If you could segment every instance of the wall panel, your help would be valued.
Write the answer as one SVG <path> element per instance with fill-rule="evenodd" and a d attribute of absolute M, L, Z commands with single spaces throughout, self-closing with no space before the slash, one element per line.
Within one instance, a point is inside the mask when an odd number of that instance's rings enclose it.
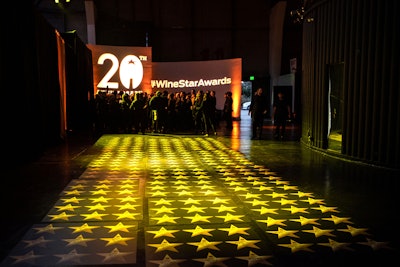
<path fill-rule="evenodd" d="M 303 27 L 302 106 L 302 141 L 311 146 L 321 149 L 326 149 L 327 102 L 328 82 L 327 68 L 331 65 L 344 62 L 343 80 L 344 88 L 344 107 L 342 139 L 342 154 L 347 157 L 366 162 L 389 167 L 400 168 L 399 157 L 399 75 L 399 51 L 394 47 L 399 47 L 399 21 L 396 14 L 400 11 L 398 1 L 360 0 L 322 0 L 308 2 L 306 9 Z"/>

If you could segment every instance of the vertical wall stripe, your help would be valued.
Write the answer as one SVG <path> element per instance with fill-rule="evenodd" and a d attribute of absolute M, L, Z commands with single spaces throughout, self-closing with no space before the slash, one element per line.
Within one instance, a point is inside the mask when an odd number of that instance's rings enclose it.
<path fill-rule="evenodd" d="M 400 168 L 400 143 L 399 139 L 400 129 L 399 56 L 400 39 L 399 34 L 399 20 L 396 15 L 400 13 L 398 1 L 386 0 L 316 0 L 308 2 L 310 6 L 305 6 L 305 18 L 303 26 L 302 109 L 302 140 L 309 145 L 322 149 L 326 148 L 328 113 L 328 71 L 330 66 L 339 63 L 344 63 L 343 78 L 344 93 L 343 97 L 342 154 L 355 159 L 391 167 Z"/>

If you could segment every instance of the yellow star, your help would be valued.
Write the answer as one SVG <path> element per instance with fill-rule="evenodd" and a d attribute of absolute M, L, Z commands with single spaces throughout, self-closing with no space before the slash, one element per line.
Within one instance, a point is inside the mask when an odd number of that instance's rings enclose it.
<path fill-rule="evenodd" d="M 245 191 L 247 191 L 249 189 L 243 186 L 237 186 L 234 188 L 234 192 Z"/>
<path fill-rule="evenodd" d="M 101 203 L 106 203 L 113 198 L 105 198 L 102 196 L 101 196 L 97 198 L 92 198 L 88 199 L 90 200 L 94 203 L 98 203 L 103 202 Z"/>
<path fill-rule="evenodd" d="M 104 179 L 97 182 L 100 184 L 111 184 L 112 182 L 113 181 L 106 179 Z"/>
<path fill-rule="evenodd" d="M 229 168 L 227 172 L 226 170 L 223 174 L 223 176 L 233 176 L 237 174 L 233 172 L 231 172 L 229 170 Z"/>
<path fill-rule="evenodd" d="M 173 202 L 176 200 L 167 200 L 163 198 L 161 198 L 161 199 L 153 201 L 150 202 L 154 202 L 156 206 L 161 205 L 171 205 L 171 202 Z"/>
<path fill-rule="evenodd" d="M 296 193 L 290 193 L 293 195 L 297 195 L 299 198 L 304 197 L 312 197 L 312 193 L 305 192 L 299 191 Z"/>
<path fill-rule="evenodd" d="M 106 246 L 119 244 L 122 245 L 127 246 L 126 240 L 127 241 L 132 240 L 135 238 L 127 237 L 123 237 L 119 234 L 118 234 L 111 238 L 99 238 L 102 240 L 107 241 L 107 242 Z"/>
<path fill-rule="evenodd" d="M 236 258 L 249 261 L 248 262 L 248 267 L 254 266 L 258 264 L 269 265 L 273 265 L 266 260 L 273 257 L 271 256 L 260 256 L 251 251 L 249 251 L 249 256 L 234 257 Z"/>
<path fill-rule="evenodd" d="M 36 259 L 42 257 L 44 257 L 44 255 L 35 255 L 33 249 L 25 254 L 20 256 L 9 256 L 14 259 L 16 259 L 15 260 L 14 264 L 24 262 L 34 261 Z"/>
<path fill-rule="evenodd" d="M 70 191 L 65 190 L 64 193 L 66 195 L 79 195 L 83 192 L 85 191 L 74 190 Z"/>
<path fill-rule="evenodd" d="M 208 232 L 213 231 L 217 229 L 203 229 L 202 227 L 198 226 L 197 225 L 195 229 L 184 229 L 183 231 L 187 232 L 192 233 L 191 237 L 197 236 L 200 235 L 204 235 L 211 236 L 213 235 Z"/>
<path fill-rule="evenodd" d="M 326 246 L 331 248 L 334 251 L 338 251 L 344 249 L 344 250 L 348 250 L 353 251 L 353 249 L 348 246 L 352 244 L 350 243 L 343 243 L 337 242 L 334 240 L 329 238 L 329 243 L 318 243 L 318 245 Z"/>
<path fill-rule="evenodd" d="M 111 252 L 107 253 L 95 253 L 97 254 L 104 257 L 103 263 L 104 262 L 117 261 L 121 262 L 125 262 L 124 256 L 127 256 L 134 253 L 135 252 L 121 252 L 117 249 L 119 248 L 114 248 Z"/>
<path fill-rule="evenodd" d="M 296 201 L 298 200 L 290 200 L 288 199 L 282 198 L 278 201 L 272 201 L 274 202 L 279 203 L 283 206 L 286 205 L 296 205 Z"/>
<path fill-rule="evenodd" d="M 156 249 L 155 253 L 159 252 L 169 250 L 167 251 L 179 252 L 175 247 L 182 245 L 184 243 L 170 243 L 165 239 L 160 243 L 162 244 L 148 244 L 148 246 L 155 247 Z"/>
<path fill-rule="evenodd" d="M 70 217 L 73 217 L 77 215 L 71 215 L 73 214 L 68 215 L 64 212 L 62 212 L 62 213 L 54 215 L 48 215 L 51 219 L 52 221 L 57 220 L 64 220 L 68 221 Z"/>
<path fill-rule="evenodd" d="M 257 180 L 253 181 L 252 183 L 249 183 L 253 186 L 263 186 L 267 184 L 267 182 L 266 181 L 262 181 Z"/>
<path fill-rule="evenodd" d="M 178 180 L 176 181 L 172 181 L 173 184 L 178 185 L 187 185 L 188 183 L 188 181 Z"/>
<path fill-rule="evenodd" d="M 203 216 L 197 213 L 195 215 L 190 217 L 188 216 L 189 217 L 185 217 L 183 218 L 190 219 L 192 223 L 201 221 L 206 222 L 211 222 L 207 219 L 214 217 L 212 216 Z"/>
<path fill-rule="evenodd" d="M 291 208 L 282 208 L 282 210 L 286 210 L 291 212 L 291 214 L 300 213 L 310 213 L 306 210 L 309 208 L 300 208 L 293 206 L 289 207 Z"/>
<path fill-rule="evenodd" d="M 265 175 L 276 175 L 276 173 L 274 172 L 272 172 L 268 170 L 261 173 Z M 280 177 L 274 177 L 277 178 L 282 178 Z M 272 177 L 274 176 L 270 176 Z"/>
<path fill-rule="evenodd" d="M 93 233 L 92 230 L 93 229 L 100 228 L 100 226 L 90 226 L 86 223 L 84 223 L 84 224 L 80 226 L 74 227 L 72 226 L 67 228 L 74 229 L 73 233 L 85 232 L 89 233 Z"/>
<path fill-rule="evenodd" d="M 159 221 L 156 223 L 159 224 L 167 222 L 172 223 L 176 223 L 175 219 L 181 218 L 179 217 L 169 217 L 169 216 L 165 214 L 161 217 L 153 217 L 152 219 Z"/>
<path fill-rule="evenodd" d="M 134 189 L 136 186 L 132 184 L 124 184 L 120 186 L 119 187 L 119 188 L 124 189 Z"/>
<path fill-rule="evenodd" d="M 134 220 L 136 218 L 134 217 L 140 214 L 138 213 L 131 213 L 128 211 L 123 212 L 125 213 L 113 213 L 113 215 L 117 216 L 117 219 L 130 219 Z"/>
<path fill-rule="evenodd" d="M 303 226 L 309 224 L 319 225 L 321 224 L 315 221 L 320 220 L 317 218 L 308 218 L 301 216 L 300 215 L 299 219 L 290 219 L 290 221 L 292 221 L 301 222 L 299 223 Z"/>
<path fill-rule="evenodd" d="M 181 170 L 176 170 L 178 171 L 174 172 L 174 175 L 186 175 L 186 172 L 185 172 Z"/>
<path fill-rule="evenodd" d="M 227 185 L 230 186 L 243 186 L 244 183 L 243 182 L 233 181 L 229 181 L 231 182 Z"/>
<path fill-rule="evenodd" d="M 226 265 L 222 262 L 231 258 L 227 257 L 218 257 L 218 258 L 214 256 L 214 255 L 209 252 L 207 255 L 207 258 L 203 259 L 199 258 L 195 258 L 192 260 L 196 261 L 205 263 L 204 264 L 203 266 L 219 266 L 226 267 Z"/>
<path fill-rule="evenodd" d="M 187 190 L 191 187 L 190 186 L 181 184 L 182 185 L 177 186 L 173 186 L 173 188 L 176 190 L 174 191 L 183 190 Z"/>
<path fill-rule="evenodd" d="M 283 222 L 287 221 L 284 219 L 273 219 L 272 217 L 268 217 L 267 220 L 256 220 L 259 222 L 266 223 L 268 227 L 269 226 L 276 225 L 286 226 Z"/>
<path fill-rule="evenodd" d="M 266 232 L 278 235 L 278 239 L 282 238 L 287 236 L 295 238 L 299 238 L 295 233 L 299 232 L 296 230 L 286 230 L 280 227 L 279 226 L 277 231 L 266 231 Z"/>
<path fill-rule="evenodd" d="M 235 212 L 235 207 L 228 207 L 221 204 L 219 207 L 212 207 L 210 208 L 218 210 L 218 214 L 219 213 L 227 211 Z"/>
<path fill-rule="evenodd" d="M 83 189 L 88 186 L 81 184 L 75 184 L 77 185 L 72 185 L 68 188 L 75 189 Z"/>
<path fill-rule="evenodd" d="M 234 244 L 237 245 L 237 250 L 239 250 L 243 248 L 249 247 L 259 249 L 261 249 L 255 244 L 261 242 L 261 240 L 247 240 L 241 236 L 239 236 L 239 240 L 237 241 L 226 241 L 226 243 Z"/>
<path fill-rule="evenodd" d="M 155 185 L 157 186 L 153 186 L 149 188 L 151 191 L 165 190 L 166 188 L 166 186 L 165 186 Z"/>
<path fill-rule="evenodd" d="M 257 188 L 255 189 L 258 189 L 260 191 L 264 191 L 268 190 L 269 191 L 273 191 L 274 189 L 275 188 L 268 186 L 264 186 L 262 185 Z"/>
<path fill-rule="evenodd" d="M 178 208 L 171 208 L 164 206 L 163 206 L 159 208 L 155 208 L 156 212 L 156 214 L 167 213 L 173 213 L 173 210 L 175 210 Z"/>
<path fill-rule="evenodd" d="M 179 201 L 184 203 L 184 205 L 195 204 L 201 205 L 200 204 L 201 200 L 195 200 L 191 198 L 189 198 L 185 200 L 179 200 Z"/>
<path fill-rule="evenodd" d="M 254 165 L 253 168 L 265 171 L 268 171 L 270 169 L 266 169 L 263 165 Z"/>
<path fill-rule="evenodd" d="M 335 226 L 336 225 L 340 223 L 348 223 L 353 224 L 351 223 L 353 222 L 349 221 L 350 217 L 339 217 L 332 215 L 331 214 L 331 218 L 322 218 L 322 220 L 326 220 L 334 222 Z"/>
<path fill-rule="evenodd" d="M 293 186 L 287 185 L 285 184 L 283 187 L 283 188 L 285 191 L 288 190 L 298 190 L 298 187 L 297 186 Z M 281 186 L 280 188 L 282 188 Z"/>
<path fill-rule="evenodd" d="M 236 181 L 240 178 L 232 177 L 225 177 L 221 179 L 225 180 L 226 182 L 231 181 Z M 224 170 L 220 170 L 223 172 L 224 172 Z"/>
<path fill-rule="evenodd" d="M 120 187 L 122 187 L 126 185 L 132 185 L 138 182 L 136 181 L 138 180 L 126 179 L 122 179 L 121 182 L 122 186 Z M 137 172 L 131 172 L 134 174 L 140 174 L 142 173 L 135 171 Z"/>
<path fill-rule="evenodd" d="M 199 212 L 203 213 L 205 212 L 204 209 L 208 208 L 206 207 L 198 207 L 193 205 L 189 208 L 181 208 L 187 210 L 187 213 Z"/>
<path fill-rule="evenodd" d="M 204 196 L 219 195 L 221 195 L 221 192 L 218 191 L 208 190 L 204 192 Z"/>
<path fill-rule="evenodd" d="M 134 225 L 125 225 L 121 222 L 118 222 L 116 225 L 112 226 L 105 226 L 103 227 L 111 229 L 108 233 L 116 232 L 118 231 L 125 232 L 129 232 L 128 228 L 131 228 L 136 226 Z"/>
<path fill-rule="evenodd" d="M 275 182 L 275 181 L 283 179 L 281 178 L 283 177 L 273 176 L 277 174 L 275 174 L 268 172 L 270 173 L 265 173 L 265 175 L 271 174 L 270 175 L 269 177 L 265 177 L 268 178 L 268 180 Z"/>
<path fill-rule="evenodd" d="M 168 177 L 165 175 L 160 174 L 158 175 L 152 176 L 153 179 L 158 180 L 164 180 Z"/>
<path fill-rule="evenodd" d="M 33 229 L 37 231 L 36 233 L 38 234 L 41 233 L 48 233 L 55 234 L 55 230 L 59 230 L 65 228 L 63 227 L 54 227 L 53 224 L 49 224 L 44 227 L 34 227 Z"/>
<path fill-rule="evenodd" d="M 63 206 L 55 206 L 55 208 L 56 208 L 58 212 L 63 211 L 73 211 L 77 208 L 79 208 L 82 206 L 73 206 L 70 204 Z"/>
<path fill-rule="evenodd" d="M 278 246 L 280 246 L 290 248 L 292 253 L 294 253 L 298 251 L 302 251 L 315 252 L 312 250 L 308 248 L 314 244 L 309 243 L 309 244 L 304 243 L 304 244 L 296 242 L 297 241 L 291 240 L 289 241 L 292 243 L 288 244 L 278 244 Z"/>
<path fill-rule="evenodd" d="M 178 180 L 186 180 L 190 177 L 186 175 L 180 175 L 173 177 Z"/>
<path fill-rule="evenodd" d="M 90 194 L 93 195 L 107 195 L 112 191 L 106 191 L 102 189 L 94 191 L 90 191 Z"/>
<path fill-rule="evenodd" d="M 319 210 L 323 213 L 332 212 L 339 212 L 335 209 L 337 209 L 337 207 L 327 207 L 323 205 L 319 205 L 319 208 L 314 207 L 311 209 Z"/>
<path fill-rule="evenodd" d="M 111 205 L 103 205 L 99 203 L 97 203 L 97 204 L 93 206 L 94 205 L 90 206 L 84 206 L 90 211 L 96 210 L 100 210 L 105 211 L 105 208 L 111 207 Z"/>
<path fill-rule="evenodd" d="M 330 233 L 334 230 L 322 229 L 321 229 L 317 227 L 313 226 L 313 230 L 303 230 L 303 232 L 306 232 L 311 233 L 315 235 L 315 237 L 325 236 L 329 236 L 334 237 L 336 236 Z"/>
<path fill-rule="evenodd" d="M 261 200 L 253 199 L 253 201 L 252 202 L 246 201 L 244 202 L 249 203 L 251 203 L 253 207 L 254 206 L 261 206 L 259 205 L 263 206 L 263 205 L 267 206 L 269 201 L 265 200 Z"/>
<path fill-rule="evenodd" d="M 223 199 L 216 197 L 212 200 L 207 200 L 213 202 L 212 204 L 228 204 L 229 200 L 230 199 Z"/>
<path fill-rule="evenodd" d="M 148 194 L 152 196 L 151 197 L 167 196 L 167 192 L 163 191 L 157 191 L 153 192 L 149 192 Z"/>
<path fill-rule="evenodd" d="M 224 220 L 224 222 L 235 221 L 242 221 L 244 220 L 240 219 L 246 215 L 235 215 L 228 213 L 224 216 L 216 216 L 216 217 L 225 219 Z"/>
<path fill-rule="evenodd" d="M 67 246 L 71 246 L 78 245 L 82 246 L 87 247 L 87 243 L 86 242 L 97 240 L 94 238 L 85 238 L 81 235 L 80 235 L 73 239 L 61 239 L 64 241 L 68 243 Z"/>
<path fill-rule="evenodd" d="M 251 229 L 250 227 L 241 228 L 237 227 L 236 226 L 231 224 L 230 227 L 231 228 L 218 228 L 218 230 L 226 231 L 228 232 L 228 236 L 235 235 L 233 234 L 237 234 L 250 235 L 245 231 Z"/>
<path fill-rule="evenodd" d="M 177 192 L 179 197 L 184 196 L 190 196 L 194 195 L 194 192 L 192 191 L 180 190 L 182 191 Z"/>
<path fill-rule="evenodd" d="M 252 209 L 253 211 L 257 211 L 261 214 L 260 215 L 266 214 L 270 214 L 270 213 L 274 214 L 278 214 L 278 212 L 276 212 L 278 209 L 267 208 L 263 206 L 259 209 Z"/>
<path fill-rule="evenodd" d="M 133 205 L 129 203 L 125 203 L 124 205 L 116 205 L 114 206 L 119 207 L 119 210 L 136 210 L 136 206 L 137 207 L 141 205 Z"/>
<path fill-rule="evenodd" d="M 118 198 L 122 203 L 127 202 L 135 202 L 140 199 L 138 198 L 140 197 L 125 196 L 127 197 L 122 198 Z"/>
<path fill-rule="evenodd" d="M 307 200 L 301 200 L 299 201 L 307 202 L 311 205 L 316 204 L 325 204 L 323 199 L 315 199 L 310 197 L 309 196 Z"/>
<path fill-rule="evenodd" d="M 183 259 L 172 259 L 167 253 L 162 260 L 149 260 L 149 262 L 156 264 L 161 267 L 161 266 L 165 266 L 165 267 L 169 266 L 173 267 L 177 267 L 179 266 L 178 264 L 187 260 Z"/>
<path fill-rule="evenodd" d="M 165 181 L 161 181 L 157 180 L 158 181 L 149 181 L 147 182 L 151 185 L 164 185 L 165 183 Z"/>
<path fill-rule="evenodd" d="M 59 199 L 64 203 L 77 203 L 78 205 L 79 201 L 81 201 L 84 199 L 82 198 L 70 197 L 72 198 L 66 198 L 68 199 L 63 198 Z"/>
<path fill-rule="evenodd" d="M 245 195 L 241 195 L 239 196 L 244 196 L 246 200 L 247 199 L 251 199 L 252 198 L 257 199 L 261 197 L 261 194 L 254 194 L 249 192 Z"/>
<path fill-rule="evenodd" d="M 60 264 L 59 263 L 70 261 L 79 262 L 80 264 L 80 258 L 86 256 L 87 256 L 90 254 L 78 253 L 76 249 L 73 249 L 73 250 L 66 254 L 55 254 L 53 255 L 61 259 L 56 263 Z"/>
<path fill-rule="evenodd" d="M 102 220 L 102 217 L 109 215 L 107 214 L 100 214 L 96 211 L 90 214 L 79 214 L 84 217 L 85 217 L 84 220 L 88 220 L 95 219 Z"/>
<path fill-rule="evenodd" d="M 349 232 L 352 236 L 356 236 L 361 234 L 364 235 L 369 235 L 369 233 L 367 233 L 368 228 L 357 228 L 347 225 L 347 229 L 336 229 L 339 231 L 345 232 Z"/>
<path fill-rule="evenodd" d="M 164 227 L 162 227 L 157 231 L 148 231 L 146 232 L 154 234 L 154 237 L 152 238 L 156 238 L 164 236 L 176 238 L 175 237 L 173 234 L 174 233 L 179 232 L 179 230 L 168 230 Z"/>
<path fill-rule="evenodd" d="M 211 183 L 213 181 L 205 180 L 199 180 L 195 182 L 199 185 L 207 185 Z M 215 187 L 214 185 L 213 187 Z"/>
<path fill-rule="evenodd" d="M 290 183 L 288 181 L 277 180 L 275 181 L 276 185 L 282 185 L 280 184 L 287 185 Z"/>
<path fill-rule="evenodd" d="M 45 236 L 41 236 L 36 239 L 30 240 L 23 240 L 21 241 L 28 244 L 24 247 L 26 248 L 30 247 L 37 246 L 45 248 L 47 243 L 52 242 L 51 240 L 47 240 L 43 237 Z"/>
<path fill-rule="evenodd" d="M 206 239 L 203 237 L 200 242 L 188 242 L 187 244 L 195 246 L 197 246 L 197 247 L 196 251 L 200 251 L 204 249 L 220 250 L 217 246 L 216 248 L 217 245 L 223 243 L 221 242 L 216 242 L 218 241 L 211 242 Z"/>

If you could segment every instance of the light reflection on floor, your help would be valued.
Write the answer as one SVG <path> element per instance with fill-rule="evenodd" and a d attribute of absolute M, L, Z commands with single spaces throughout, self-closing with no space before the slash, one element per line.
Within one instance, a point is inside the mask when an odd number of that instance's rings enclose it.
<path fill-rule="evenodd" d="M 366 261 L 391 251 L 390 244 L 382 240 L 375 240 L 367 228 L 353 223 L 349 215 L 342 214 L 339 207 L 332 206 L 323 199 L 316 198 L 313 193 L 305 191 L 298 185 L 292 184 L 283 177 L 262 165 L 258 165 L 245 158 L 238 150 L 244 140 L 233 138 L 231 149 L 213 137 L 186 136 L 126 135 L 103 135 L 95 145 L 100 151 L 79 179 L 72 180 L 60 195 L 60 199 L 42 220 L 33 226 L 0 266 L 47 266 L 112 265 L 127 264 L 134 266 L 291 266 L 345 266 L 350 263 Z"/>

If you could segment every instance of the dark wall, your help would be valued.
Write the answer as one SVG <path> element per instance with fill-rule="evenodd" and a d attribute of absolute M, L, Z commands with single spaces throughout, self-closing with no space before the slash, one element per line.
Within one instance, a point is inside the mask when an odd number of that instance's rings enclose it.
<path fill-rule="evenodd" d="M 342 154 L 351 158 L 389 167 L 400 168 L 400 96 L 399 92 L 400 62 L 399 48 L 400 44 L 400 25 L 398 17 L 400 10 L 400 5 L 398 1 L 364 0 L 330 0 L 326 1 L 310 1 L 310 5 L 306 7 L 305 20 L 303 26 L 302 101 L 302 137 L 303 141 L 318 148 L 326 149 L 328 144 L 327 136 L 329 71 L 334 65 L 343 64 L 342 82 L 343 88 L 342 141 Z"/>
<path fill-rule="evenodd" d="M 5 166 L 12 167 L 14 163 L 19 163 L 40 156 L 47 148 L 65 141 L 63 136 L 60 94 L 59 68 L 57 42 L 57 35 L 55 30 L 42 15 L 37 12 L 31 2 L 26 1 L 19 3 L 11 1 L 7 7 L 8 16 L 1 16 L 2 25 L 7 25 L 2 33 L 4 37 L 13 37 L 2 39 L 1 51 L 1 83 L 3 90 L 4 103 L 1 107 L 1 119 L 3 136 L 7 142 L 2 151 L 6 157 L 2 162 Z M 82 83 L 88 84 L 86 76 L 91 77 L 89 71 L 79 71 L 82 75 L 67 76 L 67 79 L 82 79 L 78 85 Z M 88 102 L 87 87 L 80 86 L 73 89 L 85 91 L 79 96 L 75 103 Z M 82 65 L 81 69 L 86 69 L 82 62 L 88 57 L 87 51 L 82 53 L 76 58 L 78 54 L 73 54 L 77 62 Z M 70 56 L 69 52 L 66 60 L 70 61 Z M 72 87 L 67 87 L 67 93 Z"/>
<path fill-rule="evenodd" d="M 253 75 L 267 77 L 269 73 L 269 18 L 271 6 L 277 1 L 254 0 L 250 1 L 238 0 L 171 0 L 167 1 L 147 0 L 130 1 L 126 0 L 109 1 L 105 0 L 94 0 L 96 12 L 96 42 L 101 45 L 152 46 L 153 62 L 167 62 L 222 59 L 235 58 L 242 58 L 243 77 Z"/>

